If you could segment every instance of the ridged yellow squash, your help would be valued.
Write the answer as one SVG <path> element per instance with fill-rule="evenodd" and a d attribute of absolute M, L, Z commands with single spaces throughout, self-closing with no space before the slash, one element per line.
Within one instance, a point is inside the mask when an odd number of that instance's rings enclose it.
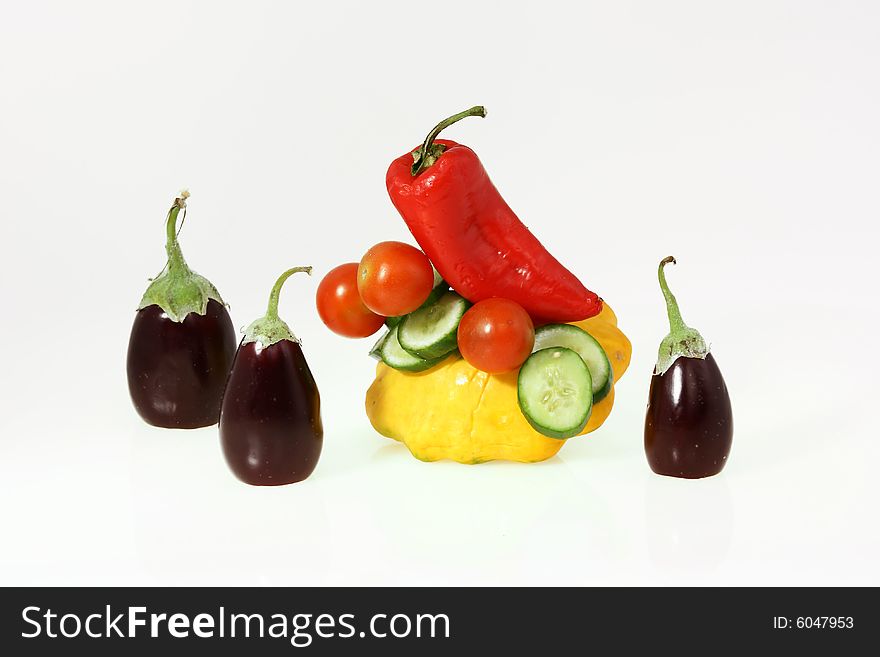
<path fill-rule="evenodd" d="M 534 430 L 521 413 L 517 400 L 517 371 L 498 375 L 489 375 L 474 368 L 456 354 L 427 371 L 419 373 L 400 372 L 379 362 L 375 380 L 366 395 L 366 412 L 373 426 L 381 435 L 403 442 L 415 457 L 424 461 L 447 459 L 470 464 L 500 459 L 524 462 L 542 461 L 556 454 L 566 441 L 546 437 Z M 595 317 L 574 324 L 586 330 L 602 345 L 612 365 L 615 383 L 620 380 L 629 365 L 631 354 L 631 343 L 617 327 L 617 317 L 605 303 L 602 312 Z M 614 388 L 594 406 L 588 423 L 581 435 L 594 431 L 607 419 L 613 406 Z"/>

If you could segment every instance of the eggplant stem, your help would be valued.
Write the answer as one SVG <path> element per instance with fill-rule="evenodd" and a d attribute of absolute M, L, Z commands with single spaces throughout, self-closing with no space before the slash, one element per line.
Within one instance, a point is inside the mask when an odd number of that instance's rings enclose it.
<path fill-rule="evenodd" d="M 172 273 L 188 271 L 188 266 L 185 261 L 178 241 L 178 237 L 180 230 L 177 224 L 178 216 L 181 210 L 184 212 L 180 227 L 182 227 L 186 214 L 186 200 L 190 195 L 188 191 L 183 190 L 175 200 L 172 206 L 169 210 L 166 220 L 166 251 L 168 259 L 167 267 Z"/>
<path fill-rule="evenodd" d="M 674 295 L 669 288 L 666 278 L 664 268 L 668 263 L 677 264 L 676 259 L 672 256 L 668 256 L 659 263 L 658 274 L 661 290 L 664 296 L 667 308 L 667 312 L 671 331 L 673 332 L 688 328 L 684 322 L 676 299 Z"/>
<path fill-rule="evenodd" d="M 268 318 L 279 319 L 278 308 L 281 289 L 288 278 L 296 273 L 304 272 L 311 275 L 312 271 L 312 266 L 306 266 L 302 267 L 295 267 L 286 271 L 278 278 L 271 291 L 266 316 Z"/>
<path fill-rule="evenodd" d="M 703 359 L 708 355 L 709 349 L 704 339 L 698 331 L 686 325 L 682 318 L 677 301 L 667 284 L 664 269 L 665 265 L 676 262 L 675 257 L 669 256 L 661 261 L 658 270 L 658 276 L 661 289 L 665 299 L 670 328 L 670 333 L 662 340 L 658 354 L 658 359 L 654 374 L 664 374 L 679 356 Z"/>

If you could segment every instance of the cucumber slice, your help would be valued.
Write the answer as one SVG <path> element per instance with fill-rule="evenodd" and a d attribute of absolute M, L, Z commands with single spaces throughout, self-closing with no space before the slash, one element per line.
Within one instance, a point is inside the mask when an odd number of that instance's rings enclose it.
<path fill-rule="evenodd" d="M 434 280 L 433 288 L 435 289 L 442 286 L 445 286 L 444 290 L 449 288 L 448 284 L 444 280 L 432 263 L 432 267 Z"/>
<path fill-rule="evenodd" d="M 439 274 L 434 268 L 434 286 L 425 301 L 417 310 L 427 307 L 435 302 L 445 293 L 449 290 L 449 285 Z M 405 316 L 393 316 L 385 318 L 385 324 L 388 328 L 392 328 L 401 322 Z"/>
<path fill-rule="evenodd" d="M 394 369 L 412 372 L 418 372 L 429 369 L 439 363 L 443 358 L 424 359 L 414 355 L 403 349 L 398 340 L 399 325 L 390 330 L 378 347 L 378 352 L 383 362 Z"/>
<path fill-rule="evenodd" d="M 390 331 L 386 330 L 384 333 L 374 345 L 370 351 L 368 355 L 378 361 L 382 361 L 381 350 L 384 343 L 387 339 L 389 335 Z"/>
<path fill-rule="evenodd" d="M 454 292 L 448 291 L 432 304 L 415 311 L 406 316 L 398 326 L 398 338 L 403 349 L 416 356 L 428 359 L 445 356 L 457 348 L 457 328 L 470 303 Z"/>
<path fill-rule="evenodd" d="M 564 347 L 551 347 L 533 353 L 521 367 L 518 378 L 518 401 L 521 410 L 531 426 L 544 435 L 554 438 L 567 439 L 580 433 L 588 422 L 592 408 L 592 379 L 586 363 L 575 351 Z"/>
<path fill-rule="evenodd" d="M 613 383 L 613 371 L 606 353 L 599 343 L 587 332 L 576 326 L 568 324 L 549 324 L 536 329 L 533 352 L 550 347 L 566 347 L 576 352 L 583 359 L 590 371 L 592 382 L 593 403 L 597 403 L 610 393 Z"/>

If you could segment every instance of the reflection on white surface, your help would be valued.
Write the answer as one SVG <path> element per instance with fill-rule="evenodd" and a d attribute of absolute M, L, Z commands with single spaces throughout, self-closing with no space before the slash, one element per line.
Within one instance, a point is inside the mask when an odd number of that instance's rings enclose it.
<path fill-rule="evenodd" d="M 157 582 L 180 580 L 195 582 L 218 578 L 235 583 L 270 584 L 284 581 L 293 585 L 312 580 L 314 563 L 324 563 L 333 548 L 326 539 L 330 533 L 325 505 L 311 479 L 289 486 L 257 487 L 238 482 L 224 462 L 216 426 L 190 431 L 155 431 L 148 427 L 133 431 L 131 438 L 130 502 L 137 558 L 142 568 Z"/>
<path fill-rule="evenodd" d="M 724 473 L 704 479 L 692 480 L 661 476 L 651 473 L 646 475 L 645 506 L 647 549 L 653 562 L 671 575 L 686 573 L 693 574 L 713 571 L 723 562 L 730 550 L 735 528 L 735 516 L 730 491 Z"/>

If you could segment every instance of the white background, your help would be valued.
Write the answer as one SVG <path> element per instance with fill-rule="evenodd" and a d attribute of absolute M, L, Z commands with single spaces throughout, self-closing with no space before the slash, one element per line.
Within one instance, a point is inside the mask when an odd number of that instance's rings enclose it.
<path fill-rule="evenodd" d="M 0 373 L 0 584 L 880 584 L 878 505 L 877 229 L 880 170 L 880 6 L 875 2 L 751 2 L 479 3 L 425 3 L 4 3 L 0 12 L 0 175 L 2 342 Z M 225 467 L 215 428 L 186 432 L 153 429 L 141 423 L 128 398 L 124 363 L 129 329 L 148 278 L 163 267 L 164 213 L 182 185 L 193 192 L 181 243 L 191 265 L 218 285 L 239 328 L 263 313 L 271 282 L 286 267 L 311 263 L 320 274 L 385 239 L 410 239 L 383 186 L 388 163 L 418 143 L 437 120 L 476 103 L 488 106 L 488 119 L 467 119 L 446 134 L 475 148 L 508 202 L 551 250 L 615 309 L 634 346 L 632 367 L 620 383 L 614 412 L 600 432 L 569 442 L 556 458 L 538 465 L 422 463 L 371 429 L 362 405 L 374 368 L 367 341 L 345 341 L 323 328 L 312 305 L 318 279 L 292 278 L 282 297 L 282 314 L 299 334 L 322 393 L 326 448 L 314 476 L 300 485 L 263 489 L 241 485 Z M 670 253 L 679 259 L 668 275 L 686 319 L 710 340 L 733 397 L 735 446 L 723 475 L 699 482 L 653 476 L 643 456 L 642 429 L 651 367 L 667 325 L 655 274 L 658 261 Z"/>

